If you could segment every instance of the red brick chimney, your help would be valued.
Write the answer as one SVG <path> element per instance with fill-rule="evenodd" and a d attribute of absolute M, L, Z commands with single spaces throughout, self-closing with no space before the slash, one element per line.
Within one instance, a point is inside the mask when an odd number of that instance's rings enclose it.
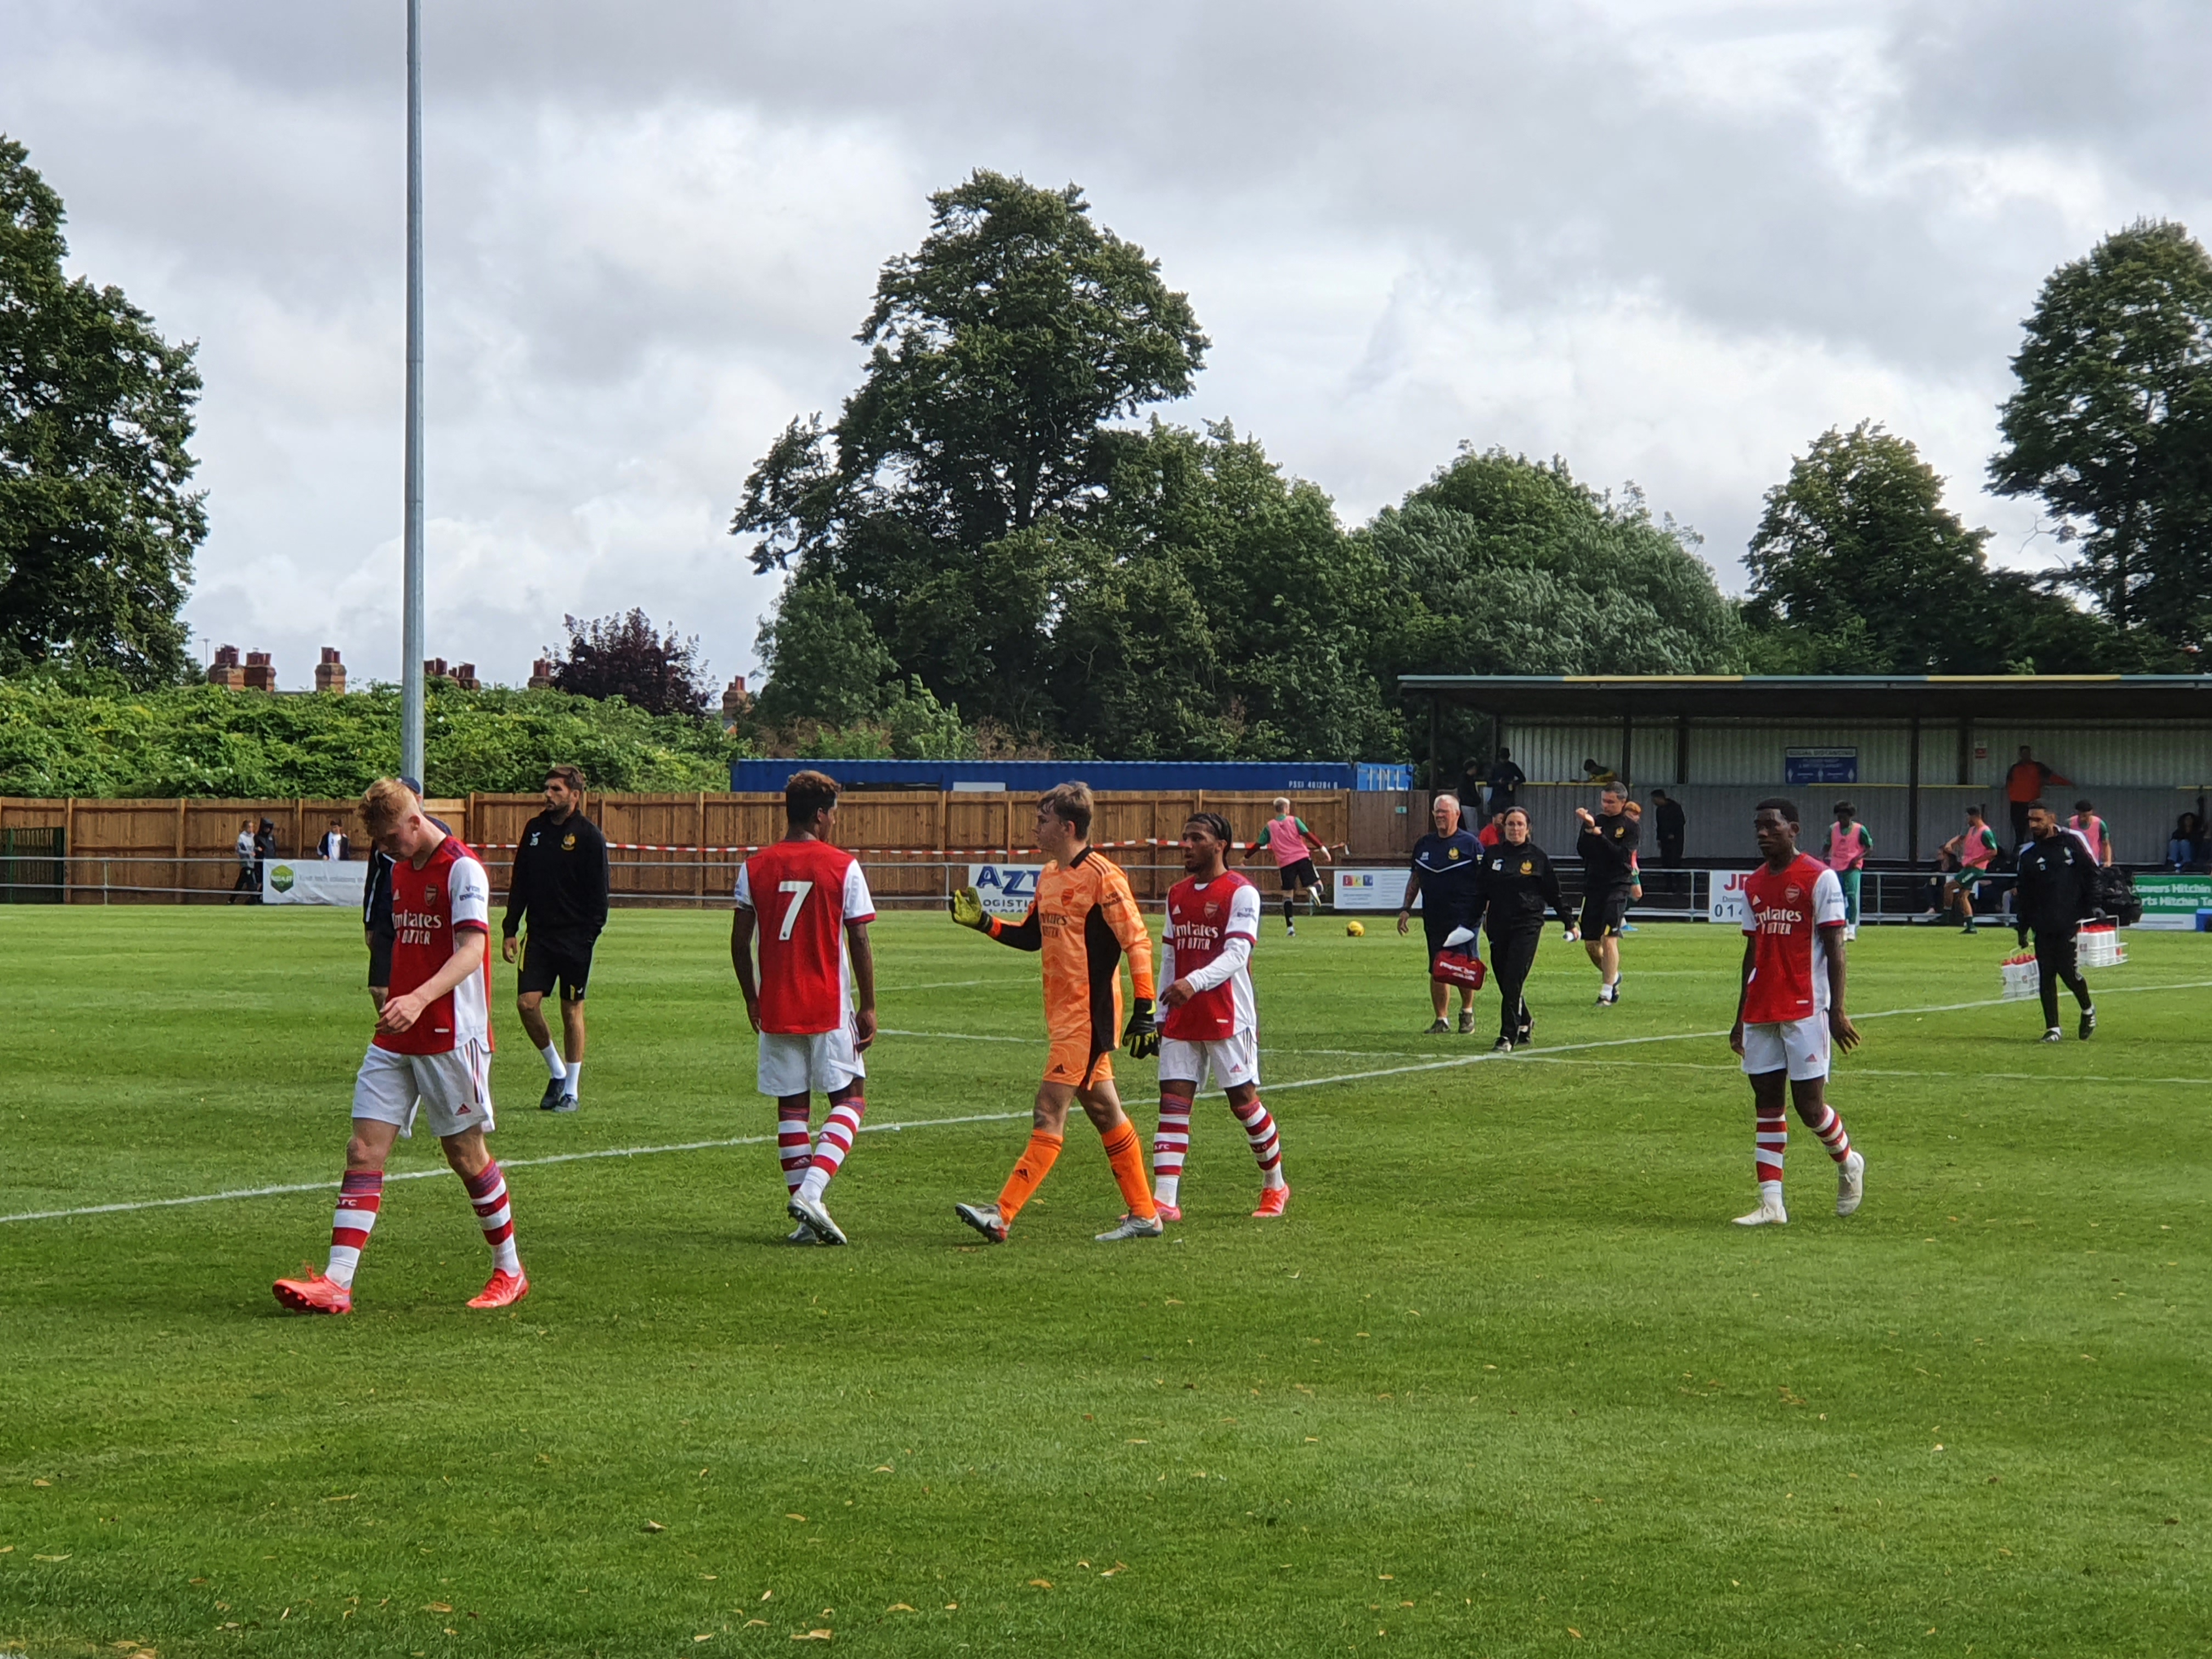
<path fill-rule="evenodd" d="M 239 647 L 228 644 L 218 647 L 207 672 L 207 680 L 210 684 L 235 690 L 245 687 L 245 673 L 240 665 Z"/>
<path fill-rule="evenodd" d="M 348 687 L 346 672 L 337 648 L 321 647 L 320 659 L 315 670 L 315 690 L 319 693 L 343 694 Z"/>
<path fill-rule="evenodd" d="M 249 651 L 246 655 L 244 675 L 244 689 L 269 692 L 276 691 L 276 674 L 270 653 Z"/>

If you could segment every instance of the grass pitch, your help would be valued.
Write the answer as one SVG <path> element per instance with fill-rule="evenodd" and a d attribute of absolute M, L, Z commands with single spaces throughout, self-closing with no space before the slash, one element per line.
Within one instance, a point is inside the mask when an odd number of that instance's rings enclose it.
<path fill-rule="evenodd" d="M 450 1176 L 392 1184 L 348 1320 L 283 1316 L 266 1286 L 327 1244 L 329 1190 L 0 1224 L 0 1652 L 380 1656 L 787 1653 L 796 1638 L 880 1654 L 2196 1654 L 2208 1647 L 2207 995 L 2212 945 L 2190 935 L 2136 935 L 2130 965 L 2100 974 L 2098 1037 L 2040 1048 L 2033 1006 L 1984 1006 L 2010 936 L 1870 929 L 1853 951 L 1852 1003 L 1868 1034 L 1832 1091 L 1870 1165 L 1864 1211 L 1838 1222 L 1830 1164 L 1796 1130 L 1787 1231 L 1731 1228 L 1753 1200 L 1749 1094 L 1717 1036 L 1732 1012 L 1738 936 L 1697 926 L 1644 929 L 1626 942 L 1626 1000 L 1601 1011 L 1581 952 L 1548 939 L 1530 990 L 1540 1053 L 1461 1066 L 1495 1031 L 1489 993 L 1479 1037 L 1430 1038 L 1418 943 L 1270 920 L 1256 961 L 1271 1088 L 1296 1196 L 1284 1221 L 1249 1220 L 1257 1178 L 1226 1107 L 1201 1101 L 1180 1224 L 1162 1244 L 1094 1245 L 1119 1206 L 1103 1157 L 1083 1127 L 1007 1248 L 978 1247 L 950 1206 L 993 1195 L 1026 1133 L 1019 1118 L 864 1134 L 830 1197 L 852 1249 L 788 1250 L 771 1130 L 716 915 L 618 913 L 599 953 L 581 1115 L 539 1115 L 540 1069 L 495 975 L 499 1136 L 534 1295 L 512 1315 L 468 1314 L 488 1254 Z M 368 1011 L 358 930 L 346 915 L 274 909 L 0 910 L 0 1217 L 335 1179 Z M 872 1123 L 1024 1114 L 1042 1056 L 1034 961 L 918 915 L 878 925 L 884 1040 L 870 1056 Z M 547 1163 L 534 1160 L 743 1136 L 763 1144 Z M 1123 1091 L 1149 1130 L 1152 1066 L 1121 1062 Z M 428 1137 L 401 1146 L 394 1173 L 439 1167 Z"/>

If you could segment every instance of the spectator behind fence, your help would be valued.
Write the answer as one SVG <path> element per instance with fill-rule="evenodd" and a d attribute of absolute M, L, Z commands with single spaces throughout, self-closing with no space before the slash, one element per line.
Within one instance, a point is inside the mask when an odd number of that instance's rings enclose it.
<path fill-rule="evenodd" d="M 2020 745 L 2017 760 L 2008 770 L 2005 781 L 2014 850 L 2029 839 L 2027 816 L 2031 805 L 2043 795 L 2046 784 L 2071 782 L 2044 763 L 2034 758 L 2031 745 Z"/>
<path fill-rule="evenodd" d="M 1516 803 L 1518 789 L 1526 781 L 1524 772 L 1511 760 L 1510 749 L 1500 746 L 1488 775 L 1486 808 L 1492 816 L 1498 817 L 1510 810 Z"/>
<path fill-rule="evenodd" d="M 2185 811 L 2179 816 L 2166 850 L 2166 862 L 2169 868 L 2177 872 L 2191 870 L 2203 861 L 2203 830 L 2202 822 L 2194 811 Z"/>
<path fill-rule="evenodd" d="M 319 855 L 324 861 L 347 861 L 350 857 L 350 839 L 345 835 L 342 819 L 334 817 L 328 819 L 328 826 L 318 846 Z"/>
<path fill-rule="evenodd" d="M 235 903 L 240 893 L 248 895 L 248 903 L 258 901 L 259 885 L 256 867 L 256 841 L 253 821 L 249 817 L 242 821 L 234 845 L 238 867 L 238 873 L 228 903 Z"/>
<path fill-rule="evenodd" d="M 1655 788 L 1651 793 L 1661 862 L 1662 866 L 1680 866 L 1684 860 L 1686 842 L 1686 814 L 1680 803 L 1662 790 Z"/>

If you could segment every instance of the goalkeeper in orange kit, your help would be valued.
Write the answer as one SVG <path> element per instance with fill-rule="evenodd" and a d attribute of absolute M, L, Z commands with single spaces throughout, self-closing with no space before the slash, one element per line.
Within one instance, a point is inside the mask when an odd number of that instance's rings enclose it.
<path fill-rule="evenodd" d="M 986 915 L 975 889 L 963 888 L 949 901 L 953 920 L 1017 949 L 1041 951 L 1050 1054 L 1036 1099 L 1033 1128 L 1028 1146 L 994 1204 L 955 1206 L 959 1218 L 992 1243 L 1003 1243 L 1016 1216 L 1049 1171 L 1062 1149 L 1068 1105 L 1079 1100 L 1101 1136 L 1128 1212 L 1119 1226 L 1097 1237 L 1100 1242 L 1159 1237 L 1164 1231 L 1152 1196 L 1141 1138 L 1124 1113 L 1112 1080 L 1111 1055 L 1121 1024 L 1120 959 L 1128 956 L 1135 998 L 1121 1040 L 1136 1059 L 1159 1052 L 1153 1014 L 1155 988 L 1152 941 L 1123 872 L 1087 843 L 1094 799 L 1086 784 L 1061 784 L 1039 799 L 1036 824 L 1036 844 L 1050 860 L 1038 880 L 1036 899 L 1018 925 Z"/>

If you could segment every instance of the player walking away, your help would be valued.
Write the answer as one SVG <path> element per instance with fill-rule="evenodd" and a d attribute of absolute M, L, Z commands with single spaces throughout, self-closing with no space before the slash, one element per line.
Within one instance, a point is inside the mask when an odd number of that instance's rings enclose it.
<path fill-rule="evenodd" d="M 1317 908 L 1319 878 L 1313 855 L 1317 850 L 1323 862 L 1334 862 L 1327 847 L 1302 819 L 1292 813 L 1288 798 L 1277 798 L 1273 804 L 1276 816 L 1265 823 L 1258 839 L 1247 849 L 1246 861 L 1263 848 L 1273 853 L 1283 891 L 1281 902 L 1287 937 L 1295 937 L 1294 900 L 1305 900 L 1310 915 Z"/>
<path fill-rule="evenodd" d="M 424 1113 L 453 1169 L 462 1178 L 495 1259 L 495 1272 L 469 1307 L 496 1310 L 523 1299 L 531 1287 L 516 1249 L 508 1188 L 483 1139 L 495 1127 L 489 1079 L 493 1042 L 489 1017 L 489 879 L 474 854 L 423 812 L 418 797 L 398 780 L 386 778 L 370 786 L 360 810 L 370 837 L 393 859 L 392 906 L 396 931 L 388 989 L 356 1084 L 345 1167 L 325 1270 L 274 1283 L 273 1294 L 287 1309 L 318 1314 L 349 1314 L 356 1269 L 380 1211 L 386 1164 L 397 1137 L 410 1134 L 418 1111 Z"/>
<path fill-rule="evenodd" d="M 830 844 L 841 786 L 818 771 L 793 774 L 786 787 L 787 837 L 755 854 L 738 871 L 731 941 L 732 959 L 751 1026 L 758 1035 L 757 1087 L 778 1102 L 778 1143 L 787 1193 L 787 1212 L 799 1224 L 787 1243 L 843 1246 L 848 1239 L 823 1206 L 826 1189 L 851 1148 L 866 1109 L 863 1053 L 872 1042 L 877 1027 L 875 976 L 867 925 L 875 918 L 872 897 L 857 858 Z M 827 1095 L 830 1110 L 817 1139 L 811 1137 L 811 1100 L 815 1090 Z M 756 981 L 752 948 L 757 938 L 760 975 Z"/>
<path fill-rule="evenodd" d="M 2100 866 L 2077 833 L 2061 833 L 2055 814 L 2041 800 L 2031 803 L 2028 820 L 2031 841 L 2019 853 L 2014 923 L 2021 948 L 2026 948 L 2033 932 L 2045 1030 L 2043 1042 L 2063 1042 L 2057 1012 L 2057 986 L 2063 981 L 2080 1007 L 2077 1036 L 2086 1042 L 2097 1028 L 2094 1003 L 2076 962 L 2076 933 L 2081 924 L 2095 908 Z"/>
<path fill-rule="evenodd" d="M 1526 780 L 1522 769 L 1511 761 L 1510 749 L 1500 746 L 1487 778 L 1488 809 L 1493 817 L 1501 816 L 1515 805 L 1518 789 Z"/>
<path fill-rule="evenodd" d="M 1944 898 L 1945 909 L 1955 905 L 1963 920 L 1962 933 L 1971 935 L 1978 932 L 1972 898 L 1999 851 L 1999 841 L 1986 823 L 1980 805 L 1966 808 L 1967 826 L 1961 835 L 1945 843 L 1942 851 L 1952 855 L 1957 861 L 1956 872 L 1946 881 Z"/>
<path fill-rule="evenodd" d="M 1097 1236 L 1100 1243 L 1160 1237 L 1164 1232 L 1146 1176 L 1141 1138 L 1123 1111 L 1112 1080 L 1111 1057 L 1121 1015 L 1120 958 L 1127 953 L 1134 996 L 1123 1039 L 1133 1059 L 1160 1052 L 1153 1017 L 1154 981 L 1151 939 L 1124 873 L 1087 843 L 1095 804 L 1088 785 L 1070 781 L 1040 798 L 1036 819 L 1036 844 L 1049 860 L 1038 880 L 1036 896 L 1022 921 L 1011 926 L 984 913 L 975 889 L 962 888 L 948 902 L 954 921 L 1019 950 L 1041 952 L 1050 1055 L 1036 1097 L 1030 1139 L 994 1204 L 955 1206 L 959 1218 L 992 1243 L 1005 1243 L 1012 1224 L 1060 1155 L 1069 1105 L 1079 1101 L 1099 1133 L 1128 1211 L 1120 1225 Z"/>
<path fill-rule="evenodd" d="M 525 1030 L 547 1065 L 550 1078 L 538 1105 L 543 1111 L 577 1111 L 586 1037 L 584 1003 L 595 943 L 607 920 L 611 877 L 604 836 L 581 812 L 586 781 L 574 765 L 550 767 L 544 785 L 545 809 L 524 825 L 511 871 L 509 898 L 502 926 L 502 956 L 510 963 L 521 960 L 517 979 L 517 1009 Z M 544 996 L 558 988 L 562 1041 L 556 1045 L 541 1007 Z M 526 938 L 517 939 L 526 922 Z"/>
<path fill-rule="evenodd" d="M 1848 801 L 1837 803 L 1833 808 L 1835 821 L 1829 832 L 1826 856 L 1827 866 L 1838 875 L 1846 903 L 1846 940 L 1855 940 L 1860 915 L 1863 871 L 1873 846 L 1870 832 L 1856 821 L 1856 806 Z"/>
<path fill-rule="evenodd" d="M 2033 757 L 2031 745 L 2022 744 L 2018 749 L 2018 760 L 2007 770 L 2006 789 L 2015 848 L 2024 845 L 2028 837 L 2027 812 L 2033 803 L 2044 795 L 2049 785 L 2071 782 L 2046 764 Z"/>
<path fill-rule="evenodd" d="M 1655 788 L 1652 792 L 1653 810 L 1662 866 L 1679 866 L 1684 860 L 1686 827 L 1686 813 L 1681 805 L 1663 790 Z"/>
<path fill-rule="evenodd" d="M 1431 805 L 1433 830 L 1417 842 L 1396 925 L 1401 936 L 1409 933 L 1413 906 L 1420 900 L 1429 967 L 1431 970 L 1454 931 L 1471 926 L 1482 848 L 1478 840 L 1462 827 L 1458 800 L 1449 793 L 1437 796 Z M 1452 1030 L 1447 1020 L 1449 987 L 1431 976 L 1430 984 L 1433 1018 L 1425 1035 L 1445 1035 Z M 1458 1030 L 1463 1035 L 1474 1031 L 1473 988 L 1461 985 Z"/>
<path fill-rule="evenodd" d="M 1168 895 L 1159 978 L 1164 1019 L 1159 1052 L 1159 1121 L 1152 1155 L 1155 1206 L 1163 1221 L 1180 1221 L 1179 1192 L 1195 1094 L 1209 1078 L 1225 1092 L 1231 1111 L 1243 1128 L 1262 1176 L 1263 1188 L 1255 1218 L 1282 1216 L 1289 1197 L 1276 1125 L 1261 1099 L 1256 1004 L 1248 966 L 1257 937 L 1261 907 L 1256 887 L 1224 865 L 1234 836 L 1227 820 L 1216 813 L 1198 813 L 1187 821 L 1180 838 L 1186 876 Z"/>
<path fill-rule="evenodd" d="M 324 861 L 343 862 L 350 859 L 351 845 L 340 817 L 329 818 L 325 832 L 318 843 L 318 856 Z"/>
<path fill-rule="evenodd" d="M 1532 1041 L 1533 1021 L 1523 995 L 1547 912 L 1558 915 L 1570 944 L 1577 939 L 1574 920 L 1565 907 L 1556 873 L 1547 855 L 1530 840 L 1527 811 L 1515 806 L 1496 821 L 1501 838 L 1481 859 L 1474 911 L 1480 915 L 1492 945 L 1492 972 L 1500 995 L 1500 1031 L 1492 1051 L 1505 1054 Z"/>
<path fill-rule="evenodd" d="M 2068 819 L 2067 829 L 2081 839 L 2100 866 L 2109 867 L 2114 864 L 2113 843 L 2108 822 L 2096 813 L 2090 800 L 2083 799 L 2075 800 L 2074 815 Z M 2033 836 L 2033 821 L 2031 817 L 2030 832 Z"/>
<path fill-rule="evenodd" d="M 1606 785 L 1600 795 L 1600 812 L 1595 817 L 1586 807 L 1576 807 L 1576 817 L 1582 826 L 1576 848 L 1583 865 L 1585 887 L 1578 931 L 1591 963 L 1601 973 L 1597 1006 L 1613 1006 L 1620 998 L 1620 937 L 1637 883 L 1636 856 L 1641 836 L 1640 810 L 1632 813 L 1625 787 L 1617 782 Z"/>
<path fill-rule="evenodd" d="M 392 872 L 395 861 L 374 836 L 369 837 L 368 871 L 364 883 L 363 921 L 365 941 L 370 957 L 368 984 L 373 1003 L 380 1009 L 387 995 L 397 930 L 392 913 Z M 419 800 L 422 793 L 419 781 L 403 775 L 397 781 Z M 432 816 L 427 820 L 441 832 L 451 835 L 450 826 Z"/>
<path fill-rule="evenodd" d="M 1765 862 L 1746 884 L 1746 943 L 1737 1014 L 1729 1041 L 1751 1082 L 1756 1116 L 1755 1170 L 1759 1193 L 1759 1206 L 1735 1220 L 1743 1227 L 1788 1222 L 1782 1189 L 1787 1128 L 1784 1082 L 1796 1112 L 1838 1166 L 1838 1216 L 1851 1215 L 1863 1201 L 1865 1161 L 1852 1147 L 1843 1121 L 1824 1098 L 1832 1047 L 1848 1053 L 1861 1039 L 1845 1013 L 1844 897 L 1836 872 L 1797 849 L 1798 817 L 1794 802 L 1769 798 L 1755 807 L 1754 833 Z"/>
<path fill-rule="evenodd" d="M 227 904 L 235 903 L 240 894 L 248 894 L 248 903 L 258 902 L 259 884 L 256 869 L 256 841 L 252 818 L 243 819 L 234 842 L 234 853 L 238 866 L 238 873 Z"/>

